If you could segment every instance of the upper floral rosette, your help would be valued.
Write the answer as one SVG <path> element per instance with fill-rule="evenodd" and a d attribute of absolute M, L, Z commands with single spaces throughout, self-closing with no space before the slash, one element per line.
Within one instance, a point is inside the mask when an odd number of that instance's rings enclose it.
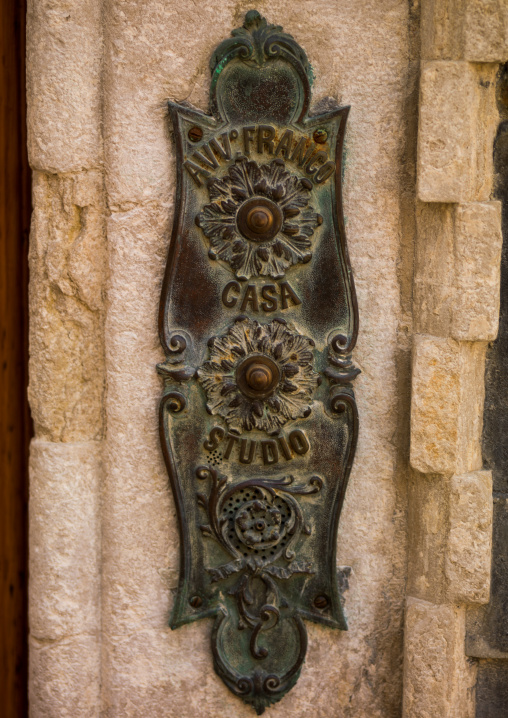
<path fill-rule="evenodd" d="M 240 433 L 245 430 L 257 429 L 268 432 L 275 432 L 289 421 L 308 416 L 313 394 L 320 381 L 319 374 L 313 371 L 313 340 L 304 336 L 278 319 L 264 325 L 247 318 L 240 318 L 223 336 L 215 337 L 210 347 L 210 358 L 198 370 L 198 377 L 207 395 L 209 412 L 224 418 L 231 432 Z"/>
<path fill-rule="evenodd" d="M 196 222 L 210 242 L 210 256 L 228 263 L 239 279 L 248 279 L 255 276 L 283 277 L 287 269 L 293 265 L 307 262 L 312 258 L 310 238 L 323 219 L 309 204 L 311 181 L 288 172 L 282 159 L 276 159 L 261 165 L 242 156 L 234 162 L 222 179 L 213 179 L 208 186 L 211 203 L 206 205 L 196 217 Z"/>

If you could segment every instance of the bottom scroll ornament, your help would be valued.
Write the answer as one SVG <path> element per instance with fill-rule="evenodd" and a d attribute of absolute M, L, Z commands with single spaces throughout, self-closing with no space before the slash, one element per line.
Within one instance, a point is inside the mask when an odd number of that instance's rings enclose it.
<path fill-rule="evenodd" d="M 296 575 L 310 575 L 314 573 L 311 562 L 296 559 L 297 545 L 302 537 L 311 535 L 311 527 L 306 523 L 302 509 L 295 496 L 316 494 L 324 484 L 318 476 L 311 477 L 306 485 L 294 485 L 294 477 L 288 476 L 278 479 L 253 479 L 229 485 L 226 478 L 208 465 L 196 470 L 197 479 L 210 482 L 209 494 L 197 493 L 198 504 L 205 510 L 208 522 L 200 527 L 203 534 L 213 540 L 233 559 L 216 567 L 206 568 L 212 583 L 229 582 L 211 638 L 215 669 L 230 689 L 262 714 L 266 706 L 279 700 L 296 682 L 305 656 L 307 643 L 306 629 L 300 616 L 293 610 L 283 588 L 283 583 Z M 242 673 L 233 665 L 246 668 Z M 271 633 L 265 641 L 261 638 Z M 228 581 L 234 575 L 234 582 Z"/>

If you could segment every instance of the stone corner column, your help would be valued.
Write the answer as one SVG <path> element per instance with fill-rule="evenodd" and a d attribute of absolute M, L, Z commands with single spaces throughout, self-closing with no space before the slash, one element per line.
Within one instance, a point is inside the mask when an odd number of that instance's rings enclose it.
<path fill-rule="evenodd" d="M 33 209 L 30 244 L 30 377 L 29 396 L 35 431 L 30 460 L 29 539 L 29 711 L 32 718 L 97 717 L 100 713 L 100 493 L 102 462 L 104 371 L 105 231 L 101 125 L 102 1 L 94 0 L 72 3 L 63 1 L 29 0 L 27 16 L 27 80 L 29 161 L 33 171 Z"/>
<path fill-rule="evenodd" d="M 502 235 L 500 205 L 491 199 L 493 179 L 492 148 L 498 117 L 495 101 L 497 64 L 508 57 L 508 49 L 500 23 L 484 21 L 494 19 L 484 3 L 472 0 L 462 2 L 423 0 L 421 20 L 422 60 L 421 70 L 417 170 L 418 177 L 417 232 L 413 313 L 415 332 L 413 351 L 411 410 L 409 516 L 410 544 L 404 656 L 404 718 L 472 718 L 474 711 L 475 664 L 465 654 L 465 618 L 467 605 L 481 605 L 489 602 L 493 512 L 491 472 L 482 470 L 481 442 L 484 398 L 485 355 L 488 342 L 496 338 L 498 326 Z"/>

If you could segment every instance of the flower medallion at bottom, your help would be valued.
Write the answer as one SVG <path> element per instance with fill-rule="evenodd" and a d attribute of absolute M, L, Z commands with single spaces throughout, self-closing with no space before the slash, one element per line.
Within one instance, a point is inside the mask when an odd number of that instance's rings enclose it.
<path fill-rule="evenodd" d="M 241 509 L 237 513 L 235 519 L 235 524 L 236 532 L 241 541 L 250 547 L 259 548 L 269 548 L 276 545 L 281 539 L 285 531 L 281 529 L 282 516 L 281 512 L 278 508 L 269 506 L 265 501 L 255 500 L 249 502 Z"/>

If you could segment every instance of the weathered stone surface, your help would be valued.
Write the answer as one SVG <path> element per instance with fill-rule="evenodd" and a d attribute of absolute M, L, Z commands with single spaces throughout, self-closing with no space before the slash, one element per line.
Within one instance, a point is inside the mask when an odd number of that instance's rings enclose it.
<path fill-rule="evenodd" d="M 100 167 L 102 159 L 101 116 L 102 4 L 100 0 L 82 0 L 76 3 L 69 0 L 29 0 L 27 14 L 27 54 L 28 142 L 29 160 L 33 169 L 55 172 L 71 172 Z"/>
<path fill-rule="evenodd" d="M 411 466 L 422 473 L 451 474 L 481 469 L 481 458 L 480 443 L 484 394 L 483 377 L 486 344 L 478 343 L 460 343 L 453 340 L 425 335 L 414 335 L 411 411 Z"/>
<path fill-rule="evenodd" d="M 508 659 L 508 630 L 506 614 L 506 608 L 508 601 L 508 581 L 507 577 L 508 555 L 508 495 L 502 493 L 493 496 L 493 547 L 491 565 L 492 569 L 490 582 L 491 588 L 489 605 L 468 608 L 467 619 L 466 651 L 468 656 L 490 659 L 499 658 Z"/>
<path fill-rule="evenodd" d="M 35 173 L 33 189 L 34 209 L 32 220 L 30 251 L 30 375 L 29 398 L 37 436 L 50 441 L 78 441 L 101 438 L 103 428 L 102 403 L 104 387 L 103 330 L 105 259 L 104 207 L 102 177 L 99 172 L 92 172 L 61 176 Z"/>
<path fill-rule="evenodd" d="M 505 0 L 467 0 L 464 22 L 463 38 L 464 46 L 463 58 L 473 62 L 486 63 L 506 62 L 508 58 L 508 6 Z"/>
<path fill-rule="evenodd" d="M 488 471 L 478 471 L 452 477 L 450 484 L 449 509 L 449 532 L 446 559 L 447 597 L 450 602 L 483 604 L 489 602 L 491 563 L 492 535 L 492 473 Z"/>
<path fill-rule="evenodd" d="M 29 620 L 31 636 L 40 641 L 53 642 L 71 636 L 96 634 L 100 627 L 100 536 L 99 495 L 102 472 L 102 444 L 98 442 L 68 443 L 54 443 L 37 440 L 32 440 L 30 458 L 30 490 L 29 513 L 30 544 L 29 587 L 30 595 Z"/>
<path fill-rule="evenodd" d="M 454 251 L 456 294 L 454 298 L 451 322 L 451 336 L 457 340 L 476 341 L 481 340 L 486 341 L 495 339 L 498 331 L 500 291 L 500 266 L 502 239 L 501 226 L 501 206 L 499 202 L 458 205 L 455 210 L 455 236 Z"/>
<path fill-rule="evenodd" d="M 408 487 L 408 517 L 407 521 L 409 530 L 407 595 L 437 604 L 445 603 L 447 586 L 445 575 L 445 563 L 448 539 L 449 485 L 449 477 L 411 472 Z"/>
<path fill-rule="evenodd" d="M 426 60 L 467 60 L 481 63 L 506 61 L 508 57 L 508 9 L 504 0 L 423 0 L 421 20 L 422 32 L 422 57 Z"/>
<path fill-rule="evenodd" d="M 55 641 L 41 641 L 30 637 L 29 644 L 30 665 L 29 665 L 29 718 L 97 718 L 100 714 L 100 650 L 99 637 L 82 634 Z"/>
<path fill-rule="evenodd" d="M 407 601 L 405 628 L 403 718 L 473 718 L 474 714 L 473 689 L 476 677 L 476 666 L 468 662 L 464 654 L 464 615 L 465 609 L 448 605 L 438 605 L 410 597 Z"/>
<path fill-rule="evenodd" d="M 417 233 L 413 308 L 415 332 L 442 337 L 450 337 L 450 328 L 455 296 L 454 225 L 454 205 L 435 203 L 427 204 L 419 203 L 417 207 Z"/>
<path fill-rule="evenodd" d="M 506 359 L 508 352 L 508 240 L 508 134 L 508 125 L 503 121 L 496 139 L 495 162 L 497 177 L 496 195 L 502 200 L 503 229 L 504 239 L 501 266 L 501 300 L 499 330 L 498 338 L 489 347 L 487 354 L 485 383 L 486 387 L 483 438 L 483 456 L 486 467 L 492 470 L 494 495 L 493 499 L 494 509 L 491 589 L 489 605 L 468 609 L 466 647 L 468 655 L 488 659 L 508 659 L 508 433 L 508 366 Z M 498 676 L 503 674 L 497 670 L 495 661 L 485 661 L 480 671 L 480 682 L 485 684 L 486 692 L 479 686 L 480 700 L 484 700 L 483 715 L 488 715 L 488 705 L 492 704 L 494 712 L 498 703 L 493 694 L 497 692 L 502 700 L 502 693 L 498 693 Z M 501 90 L 506 87 L 507 77 L 506 72 L 501 80 Z M 508 109 L 505 105 L 503 119 L 507 119 Z"/>
<path fill-rule="evenodd" d="M 416 331 L 466 341 L 490 341 L 497 336 L 500 294 L 500 274 L 499 270 L 502 240 L 500 206 L 497 201 L 459 205 L 433 204 L 420 205 L 418 209 L 418 236 L 415 275 L 414 315 Z"/>
<path fill-rule="evenodd" d="M 423 60 L 458 60 L 463 59 L 463 32 L 467 0 L 421 0 L 421 55 Z"/>
<path fill-rule="evenodd" d="M 421 75 L 419 112 L 420 116 L 418 140 L 418 198 L 425 202 L 460 202 L 472 199 L 474 178 L 474 144 L 475 118 L 471 108 L 475 106 L 476 79 L 473 69 L 465 62 L 455 62 L 436 61 L 424 64 Z"/>
<path fill-rule="evenodd" d="M 432 61 L 424 64 L 421 74 L 418 140 L 418 198 L 425 202 L 463 202 L 489 200 L 492 185 L 492 142 L 495 129 L 494 99 L 495 95 L 495 73 L 492 67 L 476 67 L 466 62 Z"/>

